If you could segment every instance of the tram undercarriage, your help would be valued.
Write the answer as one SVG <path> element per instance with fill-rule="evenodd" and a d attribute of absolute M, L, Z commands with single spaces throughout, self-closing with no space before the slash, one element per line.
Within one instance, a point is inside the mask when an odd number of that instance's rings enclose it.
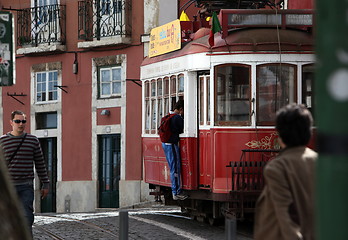
<path fill-rule="evenodd" d="M 196 190 L 184 191 L 190 197 L 182 201 L 177 201 L 173 200 L 171 190 L 169 187 L 157 186 L 152 185 L 151 187 L 154 191 L 150 195 L 154 195 L 157 202 L 163 202 L 162 197 L 163 196 L 165 205 L 176 205 L 180 206 L 183 213 L 185 213 L 192 218 L 200 222 L 207 222 L 212 225 L 217 225 L 223 223 L 223 219 L 228 218 L 239 220 L 253 220 L 255 205 L 260 192 L 258 191 L 252 192 L 234 191 L 227 194 L 219 193 L 213 193 L 208 190 Z"/>

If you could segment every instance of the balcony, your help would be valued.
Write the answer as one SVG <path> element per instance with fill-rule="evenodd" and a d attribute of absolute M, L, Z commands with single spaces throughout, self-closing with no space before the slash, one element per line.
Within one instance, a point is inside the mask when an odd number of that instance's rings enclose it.
<path fill-rule="evenodd" d="M 18 12 L 17 19 L 17 45 L 22 47 L 17 50 L 17 54 L 25 54 L 43 52 L 61 51 L 65 50 L 66 33 L 66 29 L 65 25 L 66 21 L 66 17 L 65 6 L 56 4 L 57 5 L 49 5 L 24 9 Z"/>
<path fill-rule="evenodd" d="M 131 1 L 127 0 L 86 0 L 78 2 L 78 36 L 80 40 L 84 40 L 84 42 L 78 42 L 78 48 L 86 48 L 111 45 L 124 44 L 131 44 Z"/>

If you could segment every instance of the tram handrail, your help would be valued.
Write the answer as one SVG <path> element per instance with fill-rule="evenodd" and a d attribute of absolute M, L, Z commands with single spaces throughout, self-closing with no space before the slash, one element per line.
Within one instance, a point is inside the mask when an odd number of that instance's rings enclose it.
<path fill-rule="evenodd" d="M 257 199 L 261 192 L 264 186 L 263 169 L 267 162 L 271 160 L 276 155 L 273 153 L 277 153 L 281 150 L 277 149 L 242 149 L 241 152 L 242 152 L 240 160 L 234 161 L 230 161 L 226 167 L 231 167 L 231 177 L 232 185 L 230 193 L 233 199 L 233 210 L 238 212 L 238 217 L 243 218 L 245 212 L 253 212 L 254 210 Z M 264 153 L 270 153 L 269 155 Z"/>
<path fill-rule="evenodd" d="M 267 156 L 262 153 L 277 153 L 281 150 L 277 149 L 241 149 L 242 153 L 239 161 L 230 161 L 230 163 L 227 167 L 231 167 L 232 173 L 232 191 L 236 191 L 243 190 L 247 192 L 250 190 L 262 190 L 264 184 L 263 179 L 263 173 L 262 175 L 263 168 L 267 163 L 274 156 Z M 260 153 L 262 156 L 256 156 L 252 153 Z M 248 153 L 253 154 L 250 156 L 246 160 Z"/>

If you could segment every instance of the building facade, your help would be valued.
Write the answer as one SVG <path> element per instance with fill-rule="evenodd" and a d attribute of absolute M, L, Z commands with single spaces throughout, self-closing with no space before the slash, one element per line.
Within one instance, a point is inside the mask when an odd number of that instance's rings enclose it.
<path fill-rule="evenodd" d="M 16 48 L 16 78 L 13 86 L 2 87 L 0 112 L 2 119 L 2 134 L 11 130 L 9 122 L 11 112 L 17 109 L 26 112 L 28 121 L 26 131 L 36 135 L 40 140 L 46 159 L 51 182 L 51 190 L 48 198 L 40 201 L 39 192 L 39 183 L 36 184 L 35 212 L 80 212 L 93 211 L 97 208 L 112 208 L 129 205 L 143 201 L 148 197 L 147 187 L 142 181 L 141 134 L 141 85 L 139 81 L 140 65 L 144 56 L 144 48 L 140 38 L 144 32 L 144 2 L 136 0 L 119 0 L 115 1 L 93 0 L 80 1 L 76 0 L 2 0 L 2 11 L 10 11 L 14 17 L 14 36 Z"/>

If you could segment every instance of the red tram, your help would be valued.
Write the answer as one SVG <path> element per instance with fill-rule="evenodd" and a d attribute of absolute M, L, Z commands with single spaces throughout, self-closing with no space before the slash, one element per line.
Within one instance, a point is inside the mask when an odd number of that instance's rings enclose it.
<path fill-rule="evenodd" d="M 143 130 L 142 138 L 145 181 L 154 189 L 153 194 L 163 194 L 167 203 L 171 201 L 169 169 L 156 131 L 161 117 L 167 114 L 177 100 L 181 98 L 185 100 L 184 132 L 181 136 L 180 144 L 182 160 L 182 176 L 183 188 L 190 197 L 177 203 L 193 216 L 212 221 L 223 216 L 233 215 L 243 219 L 249 212 L 253 212 L 256 200 L 263 186 L 262 169 L 266 162 L 277 154 L 279 147 L 274 126 L 275 113 L 281 107 L 291 102 L 304 103 L 312 112 L 314 105 L 313 85 L 314 81 L 314 57 L 312 27 L 313 17 L 312 10 L 238 10 L 221 10 L 219 16 L 223 31 L 222 35 L 215 34 L 215 44 L 212 48 L 208 43 L 209 29 L 202 28 L 196 32 L 192 40 L 184 44 L 180 50 L 145 59 L 141 67 L 141 77 L 143 85 Z"/>

